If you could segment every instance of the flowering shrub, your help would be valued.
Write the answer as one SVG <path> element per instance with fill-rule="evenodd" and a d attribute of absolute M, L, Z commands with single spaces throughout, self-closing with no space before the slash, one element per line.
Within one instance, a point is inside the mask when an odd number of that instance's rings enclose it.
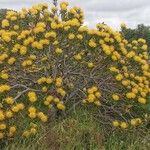
<path fill-rule="evenodd" d="M 73 106 L 80 103 L 88 107 L 94 105 L 99 109 L 102 120 L 109 121 L 115 127 L 127 128 L 129 126 L 137 126 L 144 123 L 146 111 L 150 104 L 149 93 L 150 95 L 150 70 L 148 62 L 148 58 L 146 41 L 142 39 L 135 40 L 130 43 L 117 31 L 113 31 L 111 28 L 104 24 L 98 24 L 94 30 L 82 25 L 84 17 L 82 10 L 77 7 L 69 8 L 67 2 L 62 2 L 59 9 L 54 6 L 49 10 L 47 4 L 40 4 L 29 9 L 23 9 L 19 12 L 11 11 L 7 11 L 5 18 L 0 23 L 0 100 L 1 104 L 0 113 L 0 139 L 6 139 L 15 135 L 20 135 L 27 137 L 36 133 L 38 129 L 36 124 L 38 121 L 45 122 L 49 120 L 48 112 L 53 108 L 63 111 L 68 110 L 67 106 Z M 25 126 L 21 125 L 27 122 Z"/>

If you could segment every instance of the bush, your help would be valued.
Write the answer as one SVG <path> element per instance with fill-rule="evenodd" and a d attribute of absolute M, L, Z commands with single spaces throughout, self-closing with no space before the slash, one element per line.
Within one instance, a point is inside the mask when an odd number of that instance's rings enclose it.
<path fill-rule="evenodd" d="M 114 31 L 105 24 L 97 24 L 95 29 L 91 29 L 83 25 L 84 17 L 82 10 L 78 7 L 68 8 L 68 2 L 62 2 L 59 9 L 53 6 L 49 11 L 47 4 L 40 4 L 29 9 L 23 9 L 19 12 L 11 11 L 7 11 L 5 18 L 0 23 L 0 66 L 1 70 L 0 77 L 0 94 L 1 98 L 0 121 L 0 139 L 7 139 L 8 137 L 19 136 L 28 137 L 36 134 L 38 128 L 37 124 L 39 121 L 44 122 L 48 122 L 51 110 L 68 111 L 78 105 L 82 104 L 90 109 L 94 106 L 98 108 L 98 113 L 101 118 L 102 122 L 106 122 L 111 124 L 115 127 L 120 127 L 124 129 L 144 124 L 148 117 L 148 111 L 150 104 L 150 100 L 149 96 L 150 90 L 150 76 L 146 41 L 142 39 L 135 40 L 130 43 L 118 31 Z"/>

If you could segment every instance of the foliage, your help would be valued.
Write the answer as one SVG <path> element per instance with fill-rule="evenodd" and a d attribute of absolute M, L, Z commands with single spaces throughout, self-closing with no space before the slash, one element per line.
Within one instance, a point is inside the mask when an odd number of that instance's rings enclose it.
<path fill-rule="evenodd" d="M 40 126 L 37 126 L 38 122 L 48 122 L 52 113 L 56 111 L 60 112 L 63 111 L 67 113 L 76 106 L 82 104 L 91 109 L 96 106 L 100 117 L 103 123 L 111 124 L 115 127 L 119 127 L 123 129 L 136 127 L 147 122 L 149 117 L 146 110 L 145 105 L 149 105 L 148 97 L 150 92 L 150 70 L 148 62 L 148 57 L 146 41 L 142 38 L 129 42 L 124 38 L 120 32 L 114 31 L 106 25 L 98 23 L 95 29 L 91 29 L 83 25 L 84 17 L 82 10 L 77 7 L 69 8 L 67 2 L 62 2 L 59 9 L 54 6 L 49 10 L 47 4 L 40 4 L 29 9 L 23 9 L 19 12 L 11 11 L 7 11 L 5 18 L 0 23 L 0 82 L 0 99 L 1 103 L 0 116 L 0 139 L 7 140 L 16 136 L 31 137 L 37 133 L 37 130 L 40 130 Z"/>

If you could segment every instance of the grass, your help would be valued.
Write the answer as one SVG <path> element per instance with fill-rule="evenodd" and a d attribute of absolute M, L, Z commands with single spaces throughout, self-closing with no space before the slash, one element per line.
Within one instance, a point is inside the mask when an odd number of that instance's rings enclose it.
<path fill-rule="evenodd" d="M 3 148 L 5 150 L 146 150 L 150 149 L 150 132 L 146 129 L 142 129 L 124 130 L 124 131 L 116 129 L 112 129 L 108 126 L 107 125 L 103 125 L 93 116 L 94 110 L 84 110 L 82 108 L 75 111 L 71 112 L 69 116 L 63 118 L 63 120 L 61 116 L 59 119 L 55 119 L 48 123 L 47 125 L 41 126 L 41 131 L 36 137 L 24 140 L 25 139 L 16 139 L 15 142 L 10 142 L 6 144 Z"/>

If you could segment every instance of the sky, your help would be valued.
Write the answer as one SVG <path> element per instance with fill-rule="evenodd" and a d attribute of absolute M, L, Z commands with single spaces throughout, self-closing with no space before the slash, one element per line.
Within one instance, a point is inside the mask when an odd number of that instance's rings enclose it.
<path fill-rule="evenodd" d="M 91 27 L 95 27 L 96 23 L 104 22 L 110 26 L 117 29 L 119 28 L 121 23 L 125 23 L 128 27 L 134 28 L 137 24 L 141 24 L 142 23 L 146 25 L 150 25 L 150 0 L 64 0 L 69 2 L 71 6 L 77 6 L 81 7 L 84 11 L 85 15 L 85 24 L 86 24 Z M 0 8 L 7 8 L 11 9 L 18 10 L 24 7 L 28 8 L 35 4 L 36 4 L 44 2 L 51 4 L 52 0 L 0 0 Z M 60 1 L 62 0 L 57 0 Z"/>

